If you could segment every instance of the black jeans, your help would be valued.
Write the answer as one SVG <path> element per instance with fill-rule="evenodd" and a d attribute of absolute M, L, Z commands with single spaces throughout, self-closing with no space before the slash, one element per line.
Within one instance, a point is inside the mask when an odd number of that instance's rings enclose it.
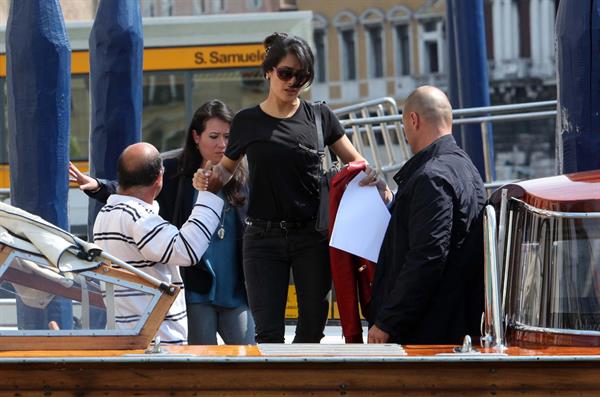
<path fill-rule="evenodd" d="M 285 331 L 285 311 L 289 281 L 290 267 L 292 272 L 297 293 L 298 303 L 298 319 L 294 343 L 318 343 L 322 338 L 328 310 L 328 294 L 331 288 L 331 277 L 327 239 L 314 229 L 314 221 L 300 228 L 282 229 L 278 226 L 270 227 L 248 225 L 245 230 L 243 242 L 243 261 L 246 286 L 250 307 L 256 323 L 256 343 L 283 343 Z"/>

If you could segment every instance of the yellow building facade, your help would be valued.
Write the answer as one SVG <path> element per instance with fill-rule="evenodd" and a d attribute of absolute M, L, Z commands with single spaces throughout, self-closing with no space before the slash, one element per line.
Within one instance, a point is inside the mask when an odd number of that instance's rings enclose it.
<path fill-rule="evenodd" d="M 388 95 L 401 100 L 419 85 L 430 84 L 446 88 L 447 55 L 445 25 L 445 0 L 348 0 L 340 1 L 298 0 L 298 9 L 313 11 L 313 39 L 317 60 L 316 78 L 309 95 L 315 100 L 324 100 L 333 106 L 341 106 Z"/>

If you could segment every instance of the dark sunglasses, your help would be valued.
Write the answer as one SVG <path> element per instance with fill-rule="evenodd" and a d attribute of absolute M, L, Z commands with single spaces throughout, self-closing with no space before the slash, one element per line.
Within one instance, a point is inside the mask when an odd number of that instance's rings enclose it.
<path fill-rule="evenodd" d="M 296 70 L 292 68 L 288 67 L 279 67 L 275 69 L 278 78 L 283 81 L 288 81 L 295 77 L 295 82 L 294 87 L 300 87 L 307 83 L 310 78 L 310 74 L 304 70 L 300 69 L 301 70 Z"/>

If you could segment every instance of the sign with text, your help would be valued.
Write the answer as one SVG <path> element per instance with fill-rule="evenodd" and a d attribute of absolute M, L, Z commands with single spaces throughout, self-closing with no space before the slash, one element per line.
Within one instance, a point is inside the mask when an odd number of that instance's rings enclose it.
<path fill-rule="evenodd" d="M 258 42 L 254 44 L 243 44 L 173 47 L 144 48 L 144 54 L 143 71 L 151 71 L 210 69 L 256 67 L 260 66 L 265 56 L 264 46 Z M 89 74 L 89 51 L 72 51 L 71 74 Z M 6 77 L 6 54 L 0 54 L 0 77 Z"/>

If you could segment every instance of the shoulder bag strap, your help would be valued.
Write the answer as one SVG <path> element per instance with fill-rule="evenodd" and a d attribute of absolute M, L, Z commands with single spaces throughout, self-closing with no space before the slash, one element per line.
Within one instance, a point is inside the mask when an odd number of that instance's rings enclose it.
<path fill-rule="evenodd" d="M 324 145 L 324 139 L 322 123 L 322 111 L 321 106 L 323 102 L 314 102 L 313 106 L 315 117 L 315 121 L 317 133 L 317 151 L 322 160 L 323 160 L 325 154 Z M 334 151 L 329 147 L 332 162 L 334 162 L 338 159 Z"/>
<path fill-rule="evenodd" d="M 317 102 L 313 103 L 313 107 L 314 111 L 316 128 L 317 134 L 317 151 L 322 160 L 324 153 L 324 139 L 322 126 L 321 103 Z"/>

